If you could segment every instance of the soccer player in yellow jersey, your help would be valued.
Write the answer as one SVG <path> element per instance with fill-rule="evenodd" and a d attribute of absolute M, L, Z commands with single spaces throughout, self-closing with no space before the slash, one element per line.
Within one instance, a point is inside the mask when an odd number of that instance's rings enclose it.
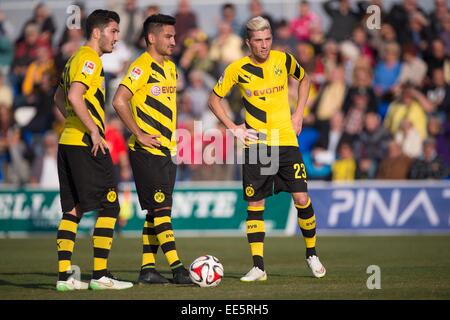
<path fill-rule="evenodd" d="M 248 201 L 247 216 L 247 236 L 253 259 L 253 268 L 240 280 L 246 282 L 267 280 L 267 276 L 264 266 L 263 254 L 265 227 L 263 218 L 265 198 L 281 191 L 291 192 L 298 214 L 298 222 L 306 244 L 306 261 L 314 276 L 319 278 L 324 276 L 326 271 L 316 254 L 316 228 L 314 211 L 307 190 L 306 172 L 298 146 L 297 135 L 301 132 L 303 112 L 310 86 L 309 78 L 292 54 L 271 50 L 272 34 L 269 22 L 261 17 L 255 17 L 248 22 L 246 43 L 250 50 L 250 55 L 232 63 L 227 67 L 210 95 L 209 105 L 214 114 L 245 144 L 245 161 L 243 165 L 243 178 L 244 198 Z M 227 115 L 220 102 L 228 93 L 234 85 L 238 85 L 246 112 L 244 125 L 236 125 Z M 299 81 L 298 92 L 299 98 L 295 112 L 291 115 L 288 99 L 288 79 L 289 75 Z M 270 166 L 277 162 L 277 169 L 269 174 L 263 169 L 270 169 L 260 153 L 265 148 L 271 160 Z"/>
<path fill-rule="evenodd" d="M 175 182 L 176 166 L 170 157 L 176 153 L 175 131 L 176 127 L 176 82 L 177 76 L 175 64 L 166 58 L 172 54 L 175 47 L 175 17 L 159 14 L 148 17 L 144 23 L 143 30 L 147 47 L 146 51 L 132 63 L 127 73 L 123 79 L 113 99 L 113 106 L 125 124 L 133 134 L 129 140 L 130 160 L 139 199 L 142 209 L 147 210 L 146 220 L 143 229 L 143 252 L 141 269 L 138 282 L 148 284 L 162 284 L 170 282 L 155 269 L 157 251 L 160 246 L 173 272 L 173 284 L 192 284 L 187 271 L 181 262 L 177 253 L 171 219 L 172 196 Z"/>
<path fill-rule="evenodd" d="M 118 38 L 120 17 L 115 12 L 104 10 L 96 10 L 88 16 L 86 23 L 87 42 L 69 59 L 64 69 L 60 83 L 55 94 L 55 103 L 65 117 L 65 125 L 58 145 L 58 171 L 60 187 L 60 195 L 63 214 L 57 233 L 57 244 L 59 267 L 59 275 L 56 287 L 58 291 L 68 291 L 88 288 L 88 283 L 81 282 L 72 272 L 71 259 L 74 247 L 78 224 L 84 212 L 96 210 L 98 214 L 93 235 L 94 266 L 92 279 L 89 284 L 92 290 L 113 289 L 124 289 L 132 287 L 132 283 L 117 280 L 107 269 L 107 262 L 112 243 L 115 223 L 120 210 L 111 157 L 106 145 L 104 119 L 105 109 L 104 100 L 105 94 L 103 69 L 100 56 L 105 53 L 111 53 Z"/>

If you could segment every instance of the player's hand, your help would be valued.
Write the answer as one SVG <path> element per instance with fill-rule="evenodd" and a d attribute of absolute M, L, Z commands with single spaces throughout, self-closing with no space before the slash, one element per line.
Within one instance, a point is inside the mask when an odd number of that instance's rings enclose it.
<path fill-rule="evenodd" d="M 248 145 L 249 142 L 256 142 L 258 139 L 257 131 L 253 129 L 247 129 L 244 124 L 240 124 L 242 125 L 237 126 L 237 128 L 233 130 L 232 131 L 235 137 L 237 137 L 243 144 Z"/>
<path fill-rule="evenodd" d="M 295 132 L 297 136 L 299 136 L 301 132 L 302 128 L 302 121 L 297 119 L 292 119 L 292 125 Z"/>
<path fill-rule="evenodd" d="M 142 133 L 137 136 L 137 140 L 143 145 L 150 148 L 158 148 L 161 146 L 161 142 L 157 139 L 161 136 L 159 135 L 155 135 L 143 133 Z"/>
<path fill-rule="evenodd" d="M 105 154 L 106 154 L 107 145 L 106 144 L 103 140 L 98 130 L 91 132 L 91 137 L 93 145 L 91 152 L 95 157 L 99 149 L 101 149 L 102 153 Z"/>

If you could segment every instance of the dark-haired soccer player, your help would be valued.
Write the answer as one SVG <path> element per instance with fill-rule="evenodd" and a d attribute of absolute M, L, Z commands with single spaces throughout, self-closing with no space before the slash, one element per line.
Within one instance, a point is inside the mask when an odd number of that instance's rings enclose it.
<path fill-rule="evenodd" d="M 316 227 L 314 211 L 307 190 L 306 172 L 298 146 L 297 135 L 301 132 L 303 111 L 308 96 L 310 80 L 292 54 L 271 50 L 272 40 L 270 23 L 262 17 L 255 17 L 247 23 L 247 43 L 251 54 L 229 65 L 215 87 L 209 98 L 209 105 L 214 114 L 248 146 L 245 150 L 245 161 L 243 167 L 243 177 L 244 197 L 248 201 L 247 236 L 253 259 L 253 268 L 240 280 L 246 282 L 267 280 L 267 275 L 264 267 L 263 254 L 265 228 L 263 215 L 264 211 L 265 198 L 281 191 L 290 192 L 298 211 L 298 220 L 306 245 L 306 260 L 314 276 L 319 278 L 324 276 L 326 271 L 316 254 Z M 239 87 L 246 112 L 245 124 L 238 126 L 228 117 L 220 103 L 234 85 Z M 291 115 L 288 99 L 288 79 L 290 75 L 299 81 L 298 92 L 299 98 L 295 112 Z M 265 174 L 262 169 L 267 169 L 259 151 L 266 146 L 267 155 L 272 155 L 271 165 L 278 160 L 278 169 L 271 174 Z M 278 151 L 278 159 L 273 155 Z M 251 162 L 253 154 L 255 161 Z"/>
<path fill-rule="evenodd" d="M 86 23 L 87 42 L 69 59 L 63 71 L 61 80 L 55 95 L 55 103 L 66 119 L 64 130 L 59 141 L 58 154 L 58 169 L 63 216 L 58 229 L 57 238 L 57 245 L 59 265 L 59 279 L 56 286 L 58 291 L 68 291 L 88 288 L 88 284 L 80 281 L 71 274 L 71 258 L 74 246 L 78 224 L 84 212 L 98 210 L 98 216 L 93 234 L 94 262 L 93 275 L 89 285 L 93 290 L 112 289 L 124 289 L 132 287 L 132 283 L 117 280 L 108 271 L 107 262 L 112 243 L 115 223 L 120 210 L 111 157 L 106 145 L 104 133 L 105 96 L 104 75 L 100 56 L 105 53 L 111 53 L 118 39 L 120 18 L 115 12 L 104 10 L 96 10 L 88 16 Z"/>
<path fill-rule="evenodd" d="M 177 253 L 171 219 L 172 195 L 175 181 L 176 167 L 171 158 L 176 152 L 175 130 L 176 126 L 176 84 L 177 74 L 175 64 L 166 58 L 172 54 L 175 47 L 175 19 L 170 16 L 160 14 L 147 17 L 143 27 L 147 50 L 131 64 L 128 72 L 122 81 L 113 100 L 113 105 L 120 117 L 133 134 L 129 141 L 130 159 L 139 199 L 142 209 L 147 210 L 147 215 L 143 230 L 143 253 L 141 270 L 138 281 L 142 283 L 152 284 L 169 282 L 155 268 L 155 261 L 158 248 L 160 246 L 173 272 L 173 282 L 177 284 L 192 284 L 188 273 L 180 260 Z"/>

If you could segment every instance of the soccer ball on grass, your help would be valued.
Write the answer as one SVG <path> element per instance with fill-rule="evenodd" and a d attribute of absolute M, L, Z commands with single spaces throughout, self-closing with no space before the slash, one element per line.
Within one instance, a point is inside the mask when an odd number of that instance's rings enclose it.
<path fill-rule="evenodd" d="M 215 257 L 211 255 L 205 255 L 200 257 L 199 257 L 193 261 L 189 268 L 189 272 L 191 280 L 196 284 L 201 287 L 215 287 L 220 283 L 222 278 L 224 274 L 224 269 L 222 265 L 219 260 Z"/>

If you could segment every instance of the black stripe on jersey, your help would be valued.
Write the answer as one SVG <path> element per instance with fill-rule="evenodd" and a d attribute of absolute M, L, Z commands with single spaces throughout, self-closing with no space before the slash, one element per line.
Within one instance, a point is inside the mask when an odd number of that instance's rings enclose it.
<path fill-rule="evenodd" d="M 290 73 L 292 61 L 292 59 L 289 53 L 285 53 L 286 57 L 286 64 L 287 74 L 289 75 Z"/>
<path fill-rule="evenodd" d="M 154 98 L 150 96 L 147 96 L 145 103 L 148 106 L 158 111 L 164 115 L 171 120 L 172 120 L 173 113 L 171 109 L 159 101 Z"/>
<path fill-rule="evenodd" d="M 99 129 L 99 133 L 101 137 L 105 140 L 106 140 L 105 134 L 97 124 L 97 128 Z"/>
<path fill-rule="evenodd" d="M 250 126 L 247 122 L 245 122 L 245 126 L 247 129 L 251 129 L 257 131 L 258 139 L 262 140 L 266 140 L 267 139 L 267 135 L 261 132 L 259 132 L 255 129 Z"/>
<path fill-rule="evenodd" d="M 296 65 L 295 71 L 294 73 L 294 77 L 298 79 L 300 78 L 301 72 L 300 68 L 299 67 L 297 63 Z"/>
<path fill-rule="evenodd" d="M 136 111 L 137 109 L 137 115 L 146 123 L 150 126 L 157 130 L 165 137 L 170 140 L 171 140 L 172 135 L 172 131 L 166 127 L 149 115 L 145 113 L 139 108 L 137 106 Z"/>
<path fill-rule="evenodd" d="M 144 149 L 142 145 L 136 140 L 134 146 L 135 151 L 144 152 L 149 152 L 145 149 Z M 170 149 L 166 148 L 168 147 L 160 146 L 161 147 L 155 149 L 159 149 L 165 156 L 170 156 L 171 154 Z"/>
<path fill-rule="evenodd" d="M 104 96 L 100 89 L 97 89 L 96 94 L 95 92 L 94 96 L 97 100 L 99 103 L 99 104 L 104 111 L 105 109 L 105 101 Z"/>
<path fill-rule="evenodd" d="M 82 142 L 86 144 L 88 146 L 92 146 L 93 144 L 91 139 L 88 133 L 84 133 L 82 140 Z"/>
<path fill-rule="evenodd" d="M 243 97 L 243 101 L 245 109 L 254 117 L 262 122 L 266 123 L 267 119 L 266 114 L 266 112 L 256 107 L 244 98 Z"/>
<path fill-rule="evenodd" d="M 102 119 L 99 114 L 95 108 L 95 106 L 87 99 L 85 99 L 85 101 L 86 105 L 92 116 L 98 120 L 101 124 L 102 131 L 106 130 L 105 129 L 104 123 L 102 120 Z"/>
<path fill-rule="evenodd" d="M 147 83 L 157 83 L 160 81 L 150 75 L 148 80 Z"/>
<path fill-rule="evenodd" d="M 241 83 L 248 83 L 248 81 L 244 79 L 240 76 L 238 76 L 238 82 Z"/>
<path fill-rule="evenodd" d="M 259 67 L 257 67 L 249 63 L 243 66 L 242 65 L 242 69 L 250 73 L 263 79 L 264 77 L 263 73 L 263 69 Z"/>
<path fill-rule="evenodd" d="M 103 77 L 104 77 L 104 71 L 102 67 L 100 76 Z"/>
<path fill-rule="evenodd" d="M 151 67 L 153 70 L 154 71 L 159 73 L 165 78 L 166 78 L 164 70 L 154 62 L 152 62 Z"/>
<path fill-rule="evenodd" d="M 266 98 L 264 97 L 259 97 L 260 100 L 266 101 Z"/>

